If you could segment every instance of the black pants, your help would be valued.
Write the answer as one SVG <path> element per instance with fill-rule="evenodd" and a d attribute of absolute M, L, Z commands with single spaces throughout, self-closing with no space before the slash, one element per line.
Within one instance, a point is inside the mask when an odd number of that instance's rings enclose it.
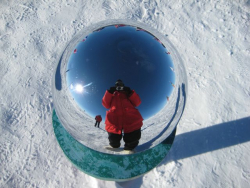
<path fill-rule="evenodd" d="M 95 126 L 96 128 L 96 125 L 99 129 L 100 122 L 96 121 Z"/>
<path fill-rule="evenodd" d="M 110 133 L 108 131 L 108 138 L 110 143 L 108 144 L 114 148 L 119 148 L 121 144 L 120 142 L 122 138 L 123 137 L 124 143 L 125 141 L 124 150 L 133 150 L 139 143 L 139 141 L 141 137 L 141 129 L 139 129 L 129 133 L 124 133 L 124 135 L 122 136 L 122 134 L 118 134 Z"/>

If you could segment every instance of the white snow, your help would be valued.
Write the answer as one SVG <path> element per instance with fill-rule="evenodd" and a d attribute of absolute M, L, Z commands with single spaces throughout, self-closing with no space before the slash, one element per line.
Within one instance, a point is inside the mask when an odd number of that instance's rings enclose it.
<path fill-rule="evenodd" d="M 67 0 L 17 1 L 1 0 L 0 5 L 0 82 L 1 86 L 0 93 L 0 187 L 82 187 L 86 188 L 105 187 L 165 187 L 250 187 L 250 66 L 250 0 L 197 1 L 129 0 L 116 1 L 106 0 Z M 53 106 L 51 86 L 54 66 L 66 45 L 72 37 L 82 29 L 90 25 L 108 19 L 129 19 L 141 22 L 150 26 L 162 33 L 171 41 L 181 56 L 186 66 L 188 77 L 188 96 L 186 108 L 177 129 L 177 134 L 172 148 L 169 154 L 160 165 L 144 176 L 129 182 L 120 183 L 99 180 L 89 176 L 78 170 L 67 160 L 59 146 L 54 135 L 51 120 Z"/>

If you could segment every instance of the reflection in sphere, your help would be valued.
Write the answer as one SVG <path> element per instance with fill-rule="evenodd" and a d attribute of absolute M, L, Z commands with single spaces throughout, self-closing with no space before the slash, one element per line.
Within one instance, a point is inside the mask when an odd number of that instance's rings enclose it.
<path fill-rule="evenodd" d="M 142 138 L 138 147 L 139 150 L 147 149 L 156 145 L 166 138 L 176 126 L 184 109 L 186 95 L 185 91 L 186 83 L 186 75 L 184 67 L 178 54 L 173 46 L 167 39 L 157 32 L 141 24 L 120 20 L 114 20 L 97 24 L 86 29 L 77 35 L 68 45 L 62 55 L 56 69 L 53 87 L 53 98 L 57 114 L 62 124 L 71 135 L 80 142 L 89 147 L 104 152 L 101 148 L 108 144 L 107 134 L 104 130 L 104 121 L 106 110 L 102 105 L 102 98 L 106 90 L 114 86 L 116 80 L 121 79 L 127 87 L 135 90 L 139 95 L 141 99 L 141 104 L 138 108 L 144 120 L 142 130 Z M 96 115 L 101 115 L 103 118 L 101 129 L 94 128 L 94 119 Z"/>
<path fill-rule="evenodd" d="M 175 83 L 175 75 L 171 68 L 174 68 L 171 58 L 167 53 L 167 49 L 151 34 L 142 30 L 137 27 L 127 25 L 121 27 L 114 25 L 110 25 L 92 32 L 77 44 L 76 48 L 71 54 L 68 62 L 66 78 L 72 96 L 80 107 L 92 117 L 100 113 L 104 118 L 106 110 L 102 105 L 100 101 L 107 89 L 114 85 L 116 79 L 122 79 L 126 86 L 136 90 L 141 98 L 142 102 L 138 108 L 145 120 L 160 111 L 167 102 L 166 97 L 171 95 L 174 87 L 169 83 Z"/>

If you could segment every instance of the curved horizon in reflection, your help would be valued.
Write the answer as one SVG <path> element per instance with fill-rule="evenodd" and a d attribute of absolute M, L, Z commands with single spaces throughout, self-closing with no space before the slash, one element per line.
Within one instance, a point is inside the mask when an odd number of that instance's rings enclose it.
<path fill-rule="evenodd" d="M 102 98 L 106 90 L 114 86 L 116 80 L 121 79 L 127 87 L 135 90 L 139 95 L 141 99 L 141 104 L 138 108 L 144 119 L 147 119 L 161 110 L 171 98 L 171 94 L 175 86 L 175 75 L 173 63 L 168 51 L 159 39 L 158 39 L 150 33 L 140 28 L 127 25 L 110 25 L 96 30 L 84 37 L 77 45 L 70 56 L 67 66 L 66 76 L 67 86 L 72 96 L 78 105 L 88 114 L 93 117 L 99 114 L 105 119 L 106 109 L 102 105 Z"/>

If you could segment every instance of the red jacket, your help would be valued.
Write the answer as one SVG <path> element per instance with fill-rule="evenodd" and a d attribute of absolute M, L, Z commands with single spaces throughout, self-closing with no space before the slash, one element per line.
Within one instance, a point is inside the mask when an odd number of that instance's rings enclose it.
<path fill-rule="evenodd" d="M 101 122 L 102 121 L 102 117 L 99 115 L 98 114 L 95 118 L 95 119 L 97 122 Z"/>
<path fill-rule="evenodd" d="M 128 133 L 139 129 L 142 127 L 143 123 L 142 124 L 143 119 L 140 113 L 135 107 L 139 106 L 141 102 L 139 95 L 133 90 L 131 96 L 127 96 L 126 92 L 122 91 L 115 91 L 113 95 L 107 91 L 106 91 L 104 96 L 102 100 L 102 104 L 105 108 L 109 109 L 111 109 L 106 112 L 106 116 L 105 123 L 106 124 L 105 128 L 108 132 L 117 134 L 121 134 L 123 129 L 124 133 Z"/>

